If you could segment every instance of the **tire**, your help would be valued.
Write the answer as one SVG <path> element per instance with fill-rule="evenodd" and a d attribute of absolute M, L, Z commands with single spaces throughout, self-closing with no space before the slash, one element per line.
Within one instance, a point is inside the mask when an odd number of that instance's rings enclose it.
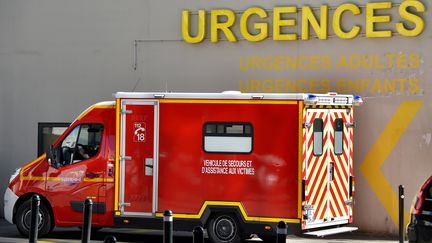
<path fill-rule="evenodd" d="M 31 202 L 32 201 L 28 200 L 21 204 L 16 213 L 16 225 L 19 232 L 25 237 L 29 236 L 31 216 Z M 54 227 L 51 215 L 46 205 L 41 201 L 39 210 L 40 220 L 38 232 L 38 237 L 42 237 L 50 233 Z"/>
<path fill-rule="evenodd" d="M 208 232 L 209 238 L 212 243 L 240 243 L 241 241 L 242 230 L 241 229 L 238 222 L 234 216 L 226 214 L 228 215 L 217 215 L 213 217 L 209 220 L 208 228 Z"/>

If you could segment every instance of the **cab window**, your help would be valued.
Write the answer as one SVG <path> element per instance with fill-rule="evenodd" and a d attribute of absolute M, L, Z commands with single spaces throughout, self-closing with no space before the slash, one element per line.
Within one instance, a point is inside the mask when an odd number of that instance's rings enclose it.
<path fill-rule="evenodd" d="M 69 135 L 65 138 L 61 144 L 60 151 L 60 164 L 64 166 L 75 163 L 94 157 L 99 152 L 101 141 L 102 141 L 103 127 L 101 124 L 82 124 L 75 127 Z"/>

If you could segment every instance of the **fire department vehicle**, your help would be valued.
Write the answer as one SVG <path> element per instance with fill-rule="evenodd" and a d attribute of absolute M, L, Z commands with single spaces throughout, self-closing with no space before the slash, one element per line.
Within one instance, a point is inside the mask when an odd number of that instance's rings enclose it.
<path fill-rule="evenodd" d="M 361 97 L 334 93 L 316 94 L 244 93 L 230 91 L 219 93 L 158 93 L 120 92 L 115 94 L 115 101 L 95 104 L 80 115 L 51 147 L 47 153 L 19 169 L 12 176 L 5 194 L 5 218 L 16 226 L 23 235 L 28 235 L 30 220 L 30 197 L 37 193 L 41 198 L 39 233 L 46 235 L 56 226 L 64 227 L 81 225 L 83 216 L 83 202 L 87 197 L 93 200 L 93 227 L 136 227 L 150 229 L 162 229 L 163 212 L 168 209 L 174 212 L 174 229 L 180 231 L 191 231 L 196 226 L 203 226 L 212 242 L 236 242 L 256 234 L 265 239 L 275 235 L 277 222 L 287 222 L 289 234 L 313 229 L 334 228 L 345 230 L 342 226 L 352 222 L 354 189 L 353 160 L 353 106 L 362 103 Z"/>

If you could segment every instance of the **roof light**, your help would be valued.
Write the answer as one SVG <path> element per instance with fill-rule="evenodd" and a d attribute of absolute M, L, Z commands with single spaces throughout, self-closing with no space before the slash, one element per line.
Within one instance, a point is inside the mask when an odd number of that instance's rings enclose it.
<path fill-rule="evenodd" d="M 161 99 L 163 99 L 165 96 L 165 94 L 154 94 L 154 98 Z"/>
<path fill-rule="evenodd" d="M 340 104 L 344 105 L 349 103 L 349 101 L 348 97 L 334 97 L 333 99 L 333 103 L 336 104 Z"/>
<path fill-rule="evenodd" d="M 264 97 L 264 95 L 252 95 L 252 97 L 250 98 L 255 99 L 263 99 Z"/>
<path fill-rule="evenodd" d="M 327 94 L 331 96 L 335 96 L 338 94 L 335 92 L 328 92 Z"/>
<path fill-rule="evenodd" d="M 353 103 L 355 106 L 359 106 L 363 104 L 363 100 L 362 100 L 361 96 L 355 95 L 353 98 Z"/>
<path fill-rule="evenodd" d="M 308 104 L 313 105 L 318 103 L 318 97 L 316 95 L 312 94 L 308 94 L 305 100 L 305 103 Z"/>

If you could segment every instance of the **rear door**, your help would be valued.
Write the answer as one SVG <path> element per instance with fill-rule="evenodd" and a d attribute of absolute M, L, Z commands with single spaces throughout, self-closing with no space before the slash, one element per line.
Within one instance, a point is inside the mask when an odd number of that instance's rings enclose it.
<path fill-rule="evenodd" d="M 120 210 L 122 215 L 151 216 L 157 211 L 157 178 L 158 146 L 158 105 L 157 101 L 121 100 L 121 130 L 120 153 Z"/>
<path fill-rule="evenodd" d="M 304 174 L 305 186 L 305 198 L 306 204 L 303 206 L 306 214 L 306 224 L 308 226 L 321 223 L 327 219 L 328 211 L 328 203 L 329 197 L 328 193 L 329 173 L 329 142 L 329 133 L 328 133 L 330 125 L 328 119 L 328 109 L 307 109 L 306 114 L 305 129 L 304 127 L 305 137 L 304 142 L 306 146 L 305 149 Z"/>
<path fill-rule="evenodd" d="M 303 206 L 305 217 L 305 228 L 311 228 L 348 223 L 349 216 L 352 215 L 349 198 L 349 181 L 352 174 L 352 131 L 345 124 L 352 124 L 352 117 L 350 113 L 350 109 L 306 109 L 304 120 L 304 129 L 303 133 L 304 137 L 303 144 L 304 155 L 303 160 L 303 178 L 305 182 L 305 202 Z"/>
<path fill-rule="evenodd" d="M 343 220 L 348 219 L 350 214 L 349 199 L 349 182 L 352 169 L 351 153 L 352 149 L 352 136 L 351 129 L 347 128 L 346 124 L 352 124 L 352 122 L 349 110 L 341 109 L 331 109 L 328 114 L 329 123 L 330 123 L 329 132 L 330 136 L 329 147 L 329 182 L 329 213 L 328 217 L 332 220 Z"/>

